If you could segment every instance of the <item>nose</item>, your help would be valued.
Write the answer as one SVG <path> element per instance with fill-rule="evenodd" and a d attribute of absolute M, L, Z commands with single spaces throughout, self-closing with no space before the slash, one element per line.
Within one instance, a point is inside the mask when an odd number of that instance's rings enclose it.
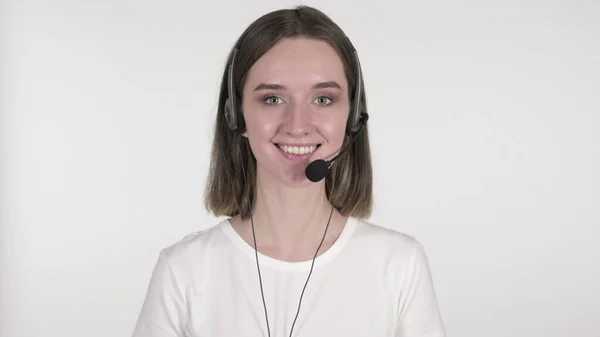
<path fill-rule="evenodd" d="M 303 136 L 309 134 L 314 131 L 314 125 L 312 121 L 312 114 L 309 107 L 307 107 L 301 103 L 297 103 L 293 104 L 289 104 L 286 109 L 283 128 L 284 128 L 285 133 L 291 136 Z"/>

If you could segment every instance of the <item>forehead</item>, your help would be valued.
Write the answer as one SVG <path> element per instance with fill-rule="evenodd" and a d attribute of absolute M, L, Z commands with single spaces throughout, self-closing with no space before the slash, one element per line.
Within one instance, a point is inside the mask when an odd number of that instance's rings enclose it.
<path fill-rule="evenodd" d="M 285 39 L 279 42 L 263 55 L 251 68 L 248 74 L 246 86 L 253 87 L 260 83 L 278 84 L 291 88 L 304 88 L 320 82 L 337 81 L 343 88 L 347 87 L 346 75 L 342 61 L 334 48 L 326 42 L 318 40 L 302 38 L 294 39 Z"/>

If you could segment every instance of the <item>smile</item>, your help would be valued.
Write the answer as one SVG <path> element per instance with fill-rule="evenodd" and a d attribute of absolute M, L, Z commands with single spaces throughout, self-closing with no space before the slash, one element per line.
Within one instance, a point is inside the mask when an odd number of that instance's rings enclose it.
<path fill-rule="evenodd" d="M 288 159 L 294 159 L 292 158 L 302 159 L 306 158 L 312 154 L 321 144 L 294 145 L 279 144 L 275 144 Z"/>

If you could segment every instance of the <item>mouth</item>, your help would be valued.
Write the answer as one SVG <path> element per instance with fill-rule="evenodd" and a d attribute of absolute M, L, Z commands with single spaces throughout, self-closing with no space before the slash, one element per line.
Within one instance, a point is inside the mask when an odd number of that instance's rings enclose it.
<path fill-rule="evenodd" d="M 303 160 L 309 158 L 322 144 L 311 144 L 299 146 L 300 145 L 291 145 L 275 143 L 277 144 L 274 144 L 287 159 L 296 160 Z"/>

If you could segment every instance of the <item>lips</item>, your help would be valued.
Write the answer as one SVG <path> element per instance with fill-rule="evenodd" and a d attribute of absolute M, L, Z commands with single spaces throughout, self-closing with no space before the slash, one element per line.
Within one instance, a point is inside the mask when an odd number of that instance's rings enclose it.
<path fill-rule="evenodd" d="M 296 160 L 303 160 L 309 158 L 318 148 L 322 144 L 285 144 L 279 143 L 275 144 L 280 151 L 287 159 Z"/>

